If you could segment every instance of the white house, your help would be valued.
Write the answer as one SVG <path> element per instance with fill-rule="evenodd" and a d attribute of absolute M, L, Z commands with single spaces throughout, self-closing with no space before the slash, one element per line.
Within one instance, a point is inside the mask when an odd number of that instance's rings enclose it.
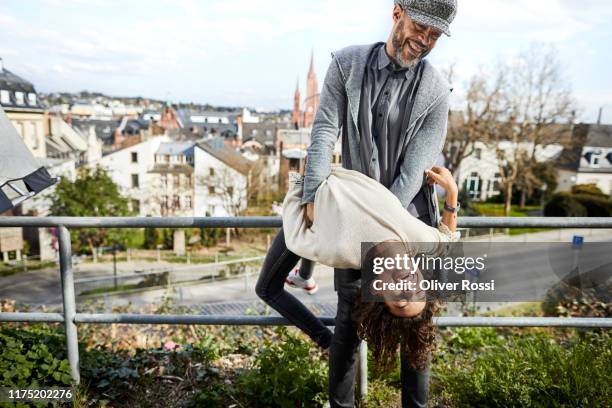
<path fill-rule="evenodd" d="M 501 194 L 501 181 L 500 166 L 495 147 L 486 144 L 481 142 L 476 142 L 474 148 L 474 153 L 462 160 L 456 173 L 459 189 L 466 189 L 471 198 L 478 201 L 484 201 L 497 195 Z M 559 144 L 552 144 L 544 146 L 536 146 L 536 161 L 545 161 L 557 159 L 564 147 Z M 517 145 L 509 141 L 501 141 L 497 148 L 504 150 L 506 152 L 506 156 L 510 157 L 515 149 L 520 149 L 526 151 L 530 151 L 534 143 L 520 143 Z"/>
<path fill-rule="evenodd" d="M 574 144 L 563 151 L 558 168 L 558 182 L 557 191 L 571 191 L 572 186 L 579 184 L 594 184 L 607 194 L 612 194 L 612 125 L 602 125 L 580 124 L 574 128 Z"/>
<path fill-rule="evenodd" d="M 131 199 L 131 209 L 142 216 L 174 215 L 179 216 L 229 216 L 246 209 L 248 180 L 250 167 L 249 162 L 238 153 L 224 144 L 222 138 L 199 143 L 191 142 L 176 142 L 165 136 L 159 136 L 107 155 L 96 163 L 108 170 L 110 176 L 120 187 L 123 194 Z"/>

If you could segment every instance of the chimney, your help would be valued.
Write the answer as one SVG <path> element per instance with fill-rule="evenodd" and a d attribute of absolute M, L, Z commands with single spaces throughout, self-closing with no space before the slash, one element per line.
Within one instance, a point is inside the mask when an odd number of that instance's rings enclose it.
<path fill-rule="evenodd" d="M 597 121 L 597 125 L 600 125 L 601 124 L 601 120 L 602 116 L 603 107 L 600 107 L 599 109 Z"/>

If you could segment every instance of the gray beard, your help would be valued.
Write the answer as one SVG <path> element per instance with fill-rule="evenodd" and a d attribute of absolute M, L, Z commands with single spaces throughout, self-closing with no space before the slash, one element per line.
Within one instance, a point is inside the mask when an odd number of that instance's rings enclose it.
<path fill-rule="evenodd" d="M 419 62 L 421 58 L 416 58 L 410 61 L 405 61 L 402 56 L 402 51 L 401 47 L 396 49 L 395 57 L 397 65 L 398 65 L 402 68 L 412 68 L 416 66 Z"/>

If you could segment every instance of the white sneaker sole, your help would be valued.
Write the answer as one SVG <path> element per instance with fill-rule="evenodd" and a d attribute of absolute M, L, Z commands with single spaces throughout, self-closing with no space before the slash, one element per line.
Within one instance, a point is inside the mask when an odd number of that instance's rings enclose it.
<path fill-rule="evenodd" d="M 302 288 L 304 287 L 299 287 L 289 280 L 286 280 L 285 283 L 292 288 L 297 289 L 302 289 L 306 291 L 309 295 L 314 295 L 319 289 L 318 285 L 313 286 L 315 287 Z"/>

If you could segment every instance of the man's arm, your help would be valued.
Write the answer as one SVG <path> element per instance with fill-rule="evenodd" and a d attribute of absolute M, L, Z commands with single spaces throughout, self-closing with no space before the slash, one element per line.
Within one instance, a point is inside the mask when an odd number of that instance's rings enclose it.
<path fill-rule="evenodd" d="M 430 169 L 435 163 L 444 146 L 447 132 L 448 113 L 450 106 L 450 99 L 448 95 L 431 111 L 426 115 L 420 128 L 407 145 L 403 163 L 401 165 L 400 173 L 394 181 L 390 188 L 391 192 L 398 197 L 404 207 L 407 208 L 410 204 L 423 185 L 426 169 Z"/>
<path fill-rule="evenodd" d="M 312 128 L 311 143 L 307 150 L 308 158 L 305 171 L 302 204 L 314 202 L 316 190 L 324 179 L 330 174 L 334 146 L 346 114 L 346 91 L 338 65 L 334 57 L 333 58 L 326 75 L 319 101 L 319 105 Z"/>

